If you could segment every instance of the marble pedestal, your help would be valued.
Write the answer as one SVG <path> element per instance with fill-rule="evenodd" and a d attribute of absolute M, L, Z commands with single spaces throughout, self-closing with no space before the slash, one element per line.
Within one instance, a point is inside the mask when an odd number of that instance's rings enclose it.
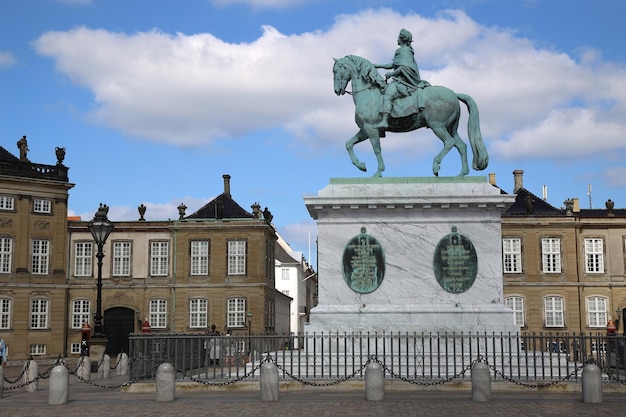
<path fill-rule="evenodd" d="M 311 310 L 309 326 L 305 326 L 305 332 L 415 332 L 514 333 L 520 330 L 514 324 L 513 312 L 504 305 L 503 292 L 501 236 L 501 213 L 514 202 L 516 196 L 501 193 L 500 189 L 490 184 L 485 177 L 443 178 L 335 178 L 315 196 L 305 197 L 305 204 L 311 216 L 316 220 L 318 229 L 318 305 Z M 467 290 L 454 292 L 444 289 L 437 279 L 434 264 L 435 252 L 439 242 L 454 230 L 468 239 L 475 248 L 477 267 L 474 281 Z M 364 231 L 377 241 L 384 254 L 384 277 L 377 288 L 368 293 L 355 292 L 344 278 L 344 252 L 348 243 Z"/>

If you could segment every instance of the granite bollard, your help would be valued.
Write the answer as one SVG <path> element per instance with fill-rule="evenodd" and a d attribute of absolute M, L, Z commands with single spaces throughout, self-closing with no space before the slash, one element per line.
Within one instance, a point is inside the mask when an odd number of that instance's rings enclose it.
<path fill-rule="evenodd" d="M 38 363 L 31 359 L 26 361 L 24 365 L 23 376 L 23 382 L 25 385 L 27 392 L 36 392 L 38 389 L 38 380 L 39 376 L 38 367 Z"/>
<path fill-rule="evenodd" d="M 103 356 L 98 368 L 98 377 L 101 379 L 106 379 L 110 378 L 111 368 L 110 364 L 111 362 L 110 357 L 106 352 Z"/>
<path fill-rule="evenodd" d="M 379 362 L 371 362 L 366 366 L 365 373 L 365 385 L 366 397 L 368 401 L 381 401 L 384 397 L 384 373 L 383 368 Z"/>
<path fill-rule="evenodd" d="M 473 365 L 471 372 L 472 400 L 478 402 L 486 402 L 491 401 L 492 396 L 491 389 L 491 384 L 490 373 L 488 365 L 482 362 L 478 362 Z"/>
<path fill-rule="evenodd" d="M 601 370 L 596 364 L 588 364 L 584 366 L 582 376 L 582 394 L 584 403 L 589 403 L 598 404 L 602 403 L 602 379 Z"/>
<path fill-rule="evenodd" d="M 79 363 L 76 371 L 76 375 L 78 379 L 82 382 L 90 382 L 91 376 L 91 361 L 88 356 L 82 356 Z"/>
<path fill-rule="evenodd" d="M 56 405 L 67 404 L 69 397 L 69 372 L 63 364 L 58 364 L 50 371 L 49 392 L 49 405 Z"/>
<path fill-rule="evenodd" d="M 116 369 L 117 371 L 117 375 L 121 376 L 128 375 L 129 369 L 129 359 L 127 354 L 123 352 L 121 353 L 120 353 L 118 357 L 118 361 Z"/>
<path fill-rule="evenodd" d="M 277 367 L 274 363 L 266 362 L 261 366 L 260 371 L 260 389 L 261 401 L 279 401 L 279 394 L 278 371 Z"/>
<path fill-rule="evenodd" d="M 175 400 L 175 380 L 176 378 L 175 369 L 171 363 L 163 363 L 157 368 L 156 381 L 156 402 L 167 402 Z"/>

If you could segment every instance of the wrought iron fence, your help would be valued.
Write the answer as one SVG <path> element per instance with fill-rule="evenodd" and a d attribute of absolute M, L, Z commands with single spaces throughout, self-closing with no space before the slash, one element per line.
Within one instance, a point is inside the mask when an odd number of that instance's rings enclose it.
<path fill-rule="evenodd" d="M 626 336 L 599 334 L 475 334 L 453 333 L 319 333 L 291 335 L 210 336 L 198 334 L 154 334 L 133 334 L 130 338 L 130 378 L 134 381 L 155 378 L 157 366 L 164 362 L 173 363 L 178 373 L 178 378 L 211 381 L 228 381 L 260 378 L 259 364 L 268 358 L 277 364 L 280 378 L 304 381 L 349 379 L 363 379 L 365 364 L 373 358 L 383 364 L 386 371 L 386 378 L 418 382 L 428 381 L 432 382 L 469 379 L 467 371 L 475 361 L 483 361 L 489 364 L 493 380 L 504 380 L 530 382 L 580 381 L 583 364 L 593 361 L 601 367 L 607 380 L 626 381 Z"/>

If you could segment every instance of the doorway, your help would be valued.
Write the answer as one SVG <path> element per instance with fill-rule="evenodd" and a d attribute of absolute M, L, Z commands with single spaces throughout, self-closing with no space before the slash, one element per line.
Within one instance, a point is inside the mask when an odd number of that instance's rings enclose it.
<path fill-rule="evenodd" d="M 129 308 L 123 307 L 115 307 L 109 309 L 104 312 L 104 332 L 108 340 L 106 352 L 109 356 L 113 357 L 122 352 L 129 353 L 129 334 L 134 332 L 135 311 Z"/>

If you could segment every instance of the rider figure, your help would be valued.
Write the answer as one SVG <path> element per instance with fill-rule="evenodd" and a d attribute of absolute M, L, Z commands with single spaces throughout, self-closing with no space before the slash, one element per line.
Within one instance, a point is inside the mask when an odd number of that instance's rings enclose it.
<path fill-rule="evenodd" d="M 382 121 L 375 127 L 379 129 L 388 129 L 388 119 L 392 106 L 392 101 L 399 97 L 405 97 L 410 95 L 418 89 L 430 85 L 427 81 L 421 80 L 418 67 L 414 58 L 414 51 L 411 46 L 412 40 L 412 35 L 407 29 L 401 29 L 397 42 L 400 47 L 396 50 L 392 63 L 375 65 L 376 68 L 393 69 L 385 74 L 385 80 L 393 76 L 393 81 L 387 84 L 384 92 L 382 110 L 381 109 Z M 422 104 L 418 92 L 417 99 L 418 109 L 424 109 Z"/>

